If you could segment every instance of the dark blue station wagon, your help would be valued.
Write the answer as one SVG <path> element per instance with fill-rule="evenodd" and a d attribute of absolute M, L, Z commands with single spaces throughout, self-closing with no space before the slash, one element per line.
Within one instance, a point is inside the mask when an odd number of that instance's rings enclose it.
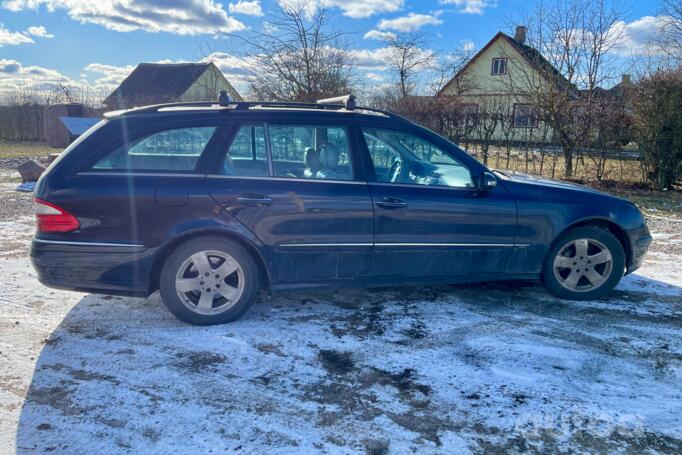
<path fill-rule="evenodd" d="M 166 104 L 112 113 L 66 149 L 41 178 L 35 191 L 37 230 L 30 252 L 40 282 L 52 287 L 98 293 L 147 296 L 158 289 L 168 309 L 180 319 L 197 325 L 233 321 L 250 309 L 260 288 L 270 290 L 325 286 L 365 286 L 520 279 L 541 280 L 557 297 L 593 300 L 611 291 L 623 275 L 639 267 L 651 240 L 641 212 L 628 201 L 576 185 L 492 171 L 447 140 L 395 114 L 356 106 L 351 98 L 316 104 L 238 102 Z"/>

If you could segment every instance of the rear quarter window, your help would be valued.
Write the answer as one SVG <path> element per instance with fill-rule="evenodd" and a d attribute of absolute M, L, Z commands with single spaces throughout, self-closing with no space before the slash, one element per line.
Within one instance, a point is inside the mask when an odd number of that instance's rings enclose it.
<path fill-rule="evenodd" d="M 148 134 L 119 146 L 98 161 L 92 166 L 92 170 L 169 171 L 189 171 L 194 170 L 199 159 L 216 130 L 215 126 L 196 127 L 169 129 Z"/>

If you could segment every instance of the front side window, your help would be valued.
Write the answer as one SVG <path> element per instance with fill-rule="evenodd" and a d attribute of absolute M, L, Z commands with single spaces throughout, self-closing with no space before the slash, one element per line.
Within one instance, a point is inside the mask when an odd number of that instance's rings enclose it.
<path fill-rule="evenodd" d="M 195 127 L 173 129 L 152 133 L 118 147 L 93 165 L 94 170 L 129 170 L 152 171 L 190 171 L 194 169 L 206 146 L 215 132 L 216 127 Z"/>
<path fill-rule="evenodd" d="M 397 131 L 369 128 L 363 128 L 363 133 L 375 171 L 378 182 L 469 188 L 474 186 L 470 171 L 467 166 L 436 145 L 418 136 Z"/>
<path fill-rule="evenodd" d="M 494 75 L 505 75 L 507 71 L 507 59 L 505 58 L 493 58 L 492 61 L 492 65 L 491 74 Z"/>
<path fill-rule="evenodd" d="M 219 172 L 224 175 L 239 176 L 268 176 L 268 171 L 266 153 L 266 147 L 264 129 L 263 125 L 245 125 L 240 127 L 227 151 L 220 167 Z"/>
<path fill-rule="evenodd" d="M 353 175 L 348 137 L 346 128 L 335 126 L 301 125 L 269 125 L 268 130 L 271 148 L 273 167 L 275 176 L 309 179 L 336 180 L 353 180 Z"/>

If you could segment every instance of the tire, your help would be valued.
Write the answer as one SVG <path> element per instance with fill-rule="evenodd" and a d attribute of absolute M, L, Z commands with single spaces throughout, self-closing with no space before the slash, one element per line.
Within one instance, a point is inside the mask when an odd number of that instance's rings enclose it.
<path fill-rule="evenodd" d="M 547 256 L 543 265 L 542 278 L 545 286 L 553 294 L 563 299 L 578 300 L 591 300 L 601 298 L 610 292 L 618 283 L 622 277 L 625 269 L 625 254 L 622 244 L 612 233 L 605 229 L 593 226 L 575 228 L 563 234 L 556 239 Z"/>
<path fill-rule="evenodd" d="M 212 325 L 236 321 L 254 304 L 259 286 L 259 271 L 254 259 L 248 251 L 238 243 L 222 237 L 208 236 L 190 240 L 182 244 L 169 255 L 162 268 L 160 278 L 160 294 L 167 309 L 178 318 L 193 325 Z"/>

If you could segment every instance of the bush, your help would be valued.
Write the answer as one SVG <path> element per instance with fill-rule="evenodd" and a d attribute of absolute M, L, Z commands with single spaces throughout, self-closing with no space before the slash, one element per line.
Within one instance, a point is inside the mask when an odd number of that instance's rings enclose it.
<path fill-rule="evenodd" d="M 642 80 L 638 85 L 634 99 L 635 127 L 636 138 L 640 148 L 643 169 L 648 180 L 658 189 L 670 189 L 682 174 L 682 70 L 672 72 L 668 71 L 660 71 Z"/>

